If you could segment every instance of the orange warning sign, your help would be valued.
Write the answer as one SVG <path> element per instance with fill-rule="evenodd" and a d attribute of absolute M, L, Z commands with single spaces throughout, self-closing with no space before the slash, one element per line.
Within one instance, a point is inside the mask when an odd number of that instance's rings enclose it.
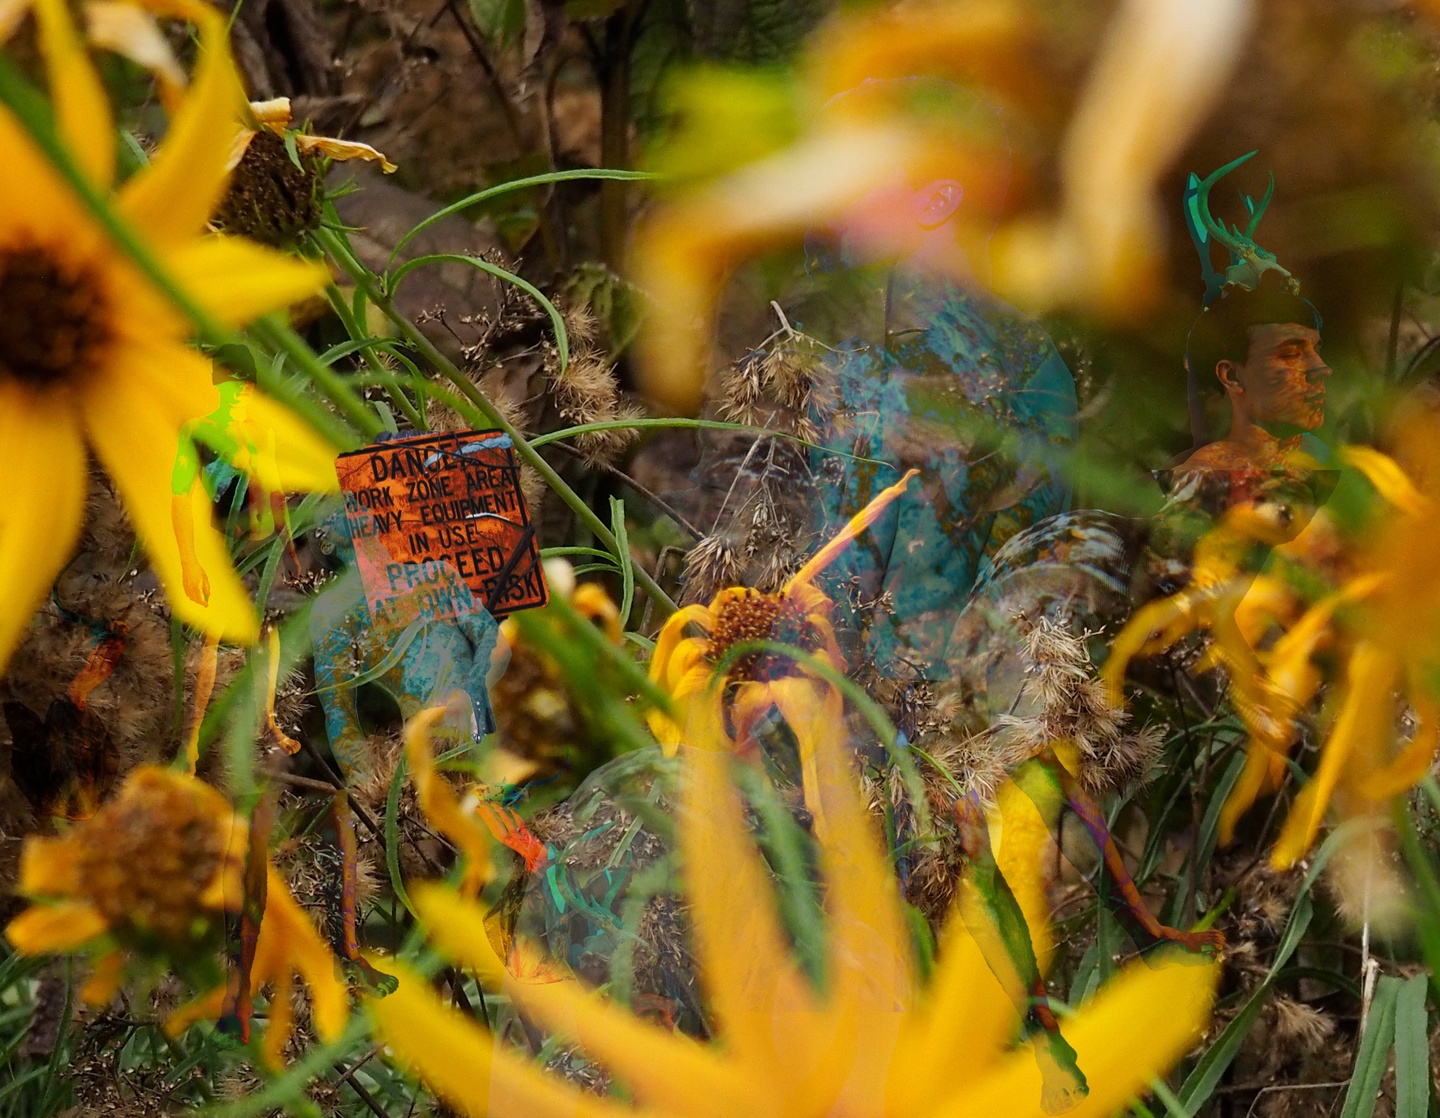
<path fill-rule="evenodd" d="M 519 464 L 510 438 L 501 431 L 470 431 L 419 436 L 378 443 L 338 456 L 336 464 L 357 565 L 372 613 L 384 612 L 399 600 L 416 607 L 425 618 L 459 617 L 483 606 L 497 616 L 546 604 L 548 596 L 541 568 L 538 543 L 519 484 Z"/>

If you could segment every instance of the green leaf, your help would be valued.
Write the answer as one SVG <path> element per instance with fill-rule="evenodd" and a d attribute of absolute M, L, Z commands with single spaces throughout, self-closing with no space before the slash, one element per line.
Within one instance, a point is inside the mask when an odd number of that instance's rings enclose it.
<path fill-rule="evenodd" d="M 634 589 L 635 583 L 633 558 L 630 551 L 623 500 L 612 496 L 610 500 L 611 508 L 612 529 L 618 544 L 618 557 L 622 578 L 622 597 L 619 608 L 622 632 L 628 624 L 634 597 Z"/>
<path fill-rule="evenodd" d="M 1426 1001 L 1428 981 L 1426 975 L 1416 975 L 1405 982 L 1399 993 L 1396 1006 L 1395 1037 L 1396 1118 L 1425 1118 L 1428 1113 L 1431 1080 L 1430 1069 Z"/>
<path fill-rule="evenodd" d="M 1380 1085 L 1395 1038 L 1396 1003 L 1402 982 L 1393 976 L 1384 976 L 1379 981 L 1365 1031 L 1361 1039 L 1353 1075 L 1345 1097 L 1341 1118 L 1371 1118 L 1374 1112 Z"/>

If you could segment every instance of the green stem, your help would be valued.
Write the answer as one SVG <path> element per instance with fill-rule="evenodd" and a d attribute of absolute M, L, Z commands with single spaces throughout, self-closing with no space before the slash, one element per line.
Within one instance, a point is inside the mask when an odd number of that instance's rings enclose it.
<path fill-rule="evenodd" d="M 368 442 L 384 427 L 379 417 L 338 373 L 321 361 L 307 343 L 286 324 L 273 317 L 258 320 L 250 329 L 250 333 L 285 355 L 332 401 L 354 428 L 361 432 Z M 269 390 L 283 378 L 274 377 L 264 386 Z"/>
<path fill-rule="evenodd" d="M 366 335 L 335 287 L 331 285 L 327 292 L 332 308 L 341 321 L 350 337 L 358 342 L 365 342 Z M 393 380 L 385 386 L 391 399 L 417 431 L 427 430 L 429 426 L 405 393 L 402 387 Z M 390 373 L 379 359 L 373 344 L 361 344 L 359 350 L 368 368 L 378 375 L 385 376 Z M 352 383 L 359 383 L 352 377 Z"/>
<path fill-rule="evenodd" d="M 370 301 L 385 314 L 422 357 L 457 388 L 486 422 L 501 430 L 510 437 L 520 458 L 535 469 L 546 483 L 572 510 L 583 524 L 616 556 L 620 558 L 620 545 L 612 531 L 480 391 L 407 317 L 396 310 L 387 294 L 380 290 L 373 275 L 356 259 L 343 238 L 332 229 L 320 229 L 316 235 L 320 243 L 352 278 Z M 677 606 L 643 567 L 636 565 L 635 577 L 657 604 L 672 613 Z"/>

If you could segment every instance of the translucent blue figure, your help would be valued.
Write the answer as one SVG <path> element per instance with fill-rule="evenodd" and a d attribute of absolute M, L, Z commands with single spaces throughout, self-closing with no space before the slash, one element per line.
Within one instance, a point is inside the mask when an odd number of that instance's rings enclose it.
<path fill-rule="evenodd" d="M 831 356 L 835 410 L 813 417 L 822 427 L 823 448 L 812 455 L 821 513 L 827 526 L 845 521 L 912 465 L 922 469 L 920 481 L 835 564 L 831 576 L 842 584 L 837 600 L 883 601 L 870 611 L 865 651 L 879 676 L 898 680 L 938 678 L 949 633 L 987 557 L 1016 532 L 1069 507 L 1077 409 L 1073 377 L 1043 330 L 983 290 L 919 276 L 897 274 L 888 289 L 890 327 L 883 348 L 851 341 Z"/>
<path fill-rule="evenodd" d="M 326 522 L 326 538 L 343 573 L 317 596 L 310 617 L 317 691 L 325 717 L 327 737 L 343 776 L 351 784 L 368 776 L 364 732 L 357 712 L 357 690 L 362 682 L 375 682 L 393 697 L 407 721 L 425 707 L 443 704 L 456 690 L 465 693 L 470 713 L 467 729 L 477 741 L 495 728 L 486 684 L 498 638 L 498 624 L 450 564 L 438 564 L 440 583 L 422 583 L 376 603 L 367 603 L 344 514 L 339 512 Z M 433 602 L 470 604 L 457 617 L 438 615 Z"/>

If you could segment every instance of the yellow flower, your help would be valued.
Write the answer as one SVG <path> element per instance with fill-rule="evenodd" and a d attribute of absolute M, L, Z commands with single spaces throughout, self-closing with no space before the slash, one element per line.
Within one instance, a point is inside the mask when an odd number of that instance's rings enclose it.
<path fill-rule="evenodd" d="M 773 595 L 739 587 L 721 590 L 708 606 L 690 605 L 670 616 L 658 635 L 649 668 L 650 677 L 678 703 L 711 686 L 719 664 L 733 648 L 746 642 L 769 641 L 799 647 L 836 671 L 845 669 L 830 617 L 833 602 L 812 584 L 815 577 L 899 496 L 919 470 L 909 470 L 900 481 L 880 493 Z M 750 729 L 772 709 L 778 709 L 797 738 L 806 798 L 810 806 L 816 738 L 833 733 L 843 717 L 843 697 L 832 683 L 787 655 L 758 650 L 745 653 L 726 667 L 727 720 L 734 728 L 732 738 L 743 754 L 751 748 Z M 661 710 L 649 713 L 650 728 L 671 756 L 682 739 L 677 725 Z M 684 635 L 693 624 L 701 635 Z"/>
<path fill-rule="evenodd" d="M 142 766 L 133 772 L 119 792 L 90 819 L 59 838 L 30 837 L 22 854 L 19 891 L 36 902 L 7 925 L 5 935 L 20 954 L 73 953 L 92 948 L 94 972 L 80 993 L 86 1002 L 103 1005 L 113 997 L 131 956 L 164 957 L 189 973 L 201 974 L 223 937 L 225 916 L 240 913 L 244 904 L 248 827 L 218 790 L 190 776 L 157 766 Z M 276 1062 L 288 1036 L 292 973 L 302 974 L 311 990 L 317 1030 L 331 1040 L 342 1032 L 348 1010 L 346 989 L 336 980 L 330 950 L 290 895 L 283 879 L 267 864 L 268 888 L 264 919 L 251 976 L 252 987 L 275 983 L 264 1052 Z M 227 993 L 223 982 L 171 1016 L 166 1025 L 174 1033 L 201 1017 L 217 1015 Z"/>
<path fill-rule="evenodd" d="M 1433 568 L 1437 494 L 1419 490 L 1394 461 L 1369 448 L 1349 447 L 1340 456 L 1367 477 L 1389 508 L 1366 538 L 1351 541 L 1344 554 L 1345 576 L 1339 586 L 1306 608 L 1298 592 L 1278 574 L 1247 575 L 1234 557 L 1255 541 L 1278 543 L 1274 530 L 1243 509 L 1235 509 L 1197 548 L 1196 579 L 1189 589 L 1140 609 L 1115 641 L 1103 674 L 1117 703 L 1130 659 L 1164 650 L 1189 632 L 1208 628 L 1216 640 L 1198 666 L 1225 668 L 1234 704 L 1248 732 L 1246 765 L 1221 814 L 1221 841 L 1229 841 L 1236 822 L 1260 795 L 1276 790 L 1285 774 L 1285 756 L 1298 734 L 1298 719 L 1317 694 L 1324 677 L 1314 658 L 1322 650 L 1344 666 L 1337 672 L 1338 694 L 1316 772 L 1296 798 L 1271 856 L 1276 867 L 1287 868 L 1303 857 L 1312 844 L 1333 798 L 1345 816 L 1376 814 L 1389 799 L 1415 785 L 1429 769 L 1440 741 L 1440 709 L 1434 690 L 1440 662 L 1440 590 Z M 1431 490 L 1440 474 L 1440 433 L 1434 418 L 1415 417 L 1400 431 L 1401 450 Z M 1327 522 L 1319 516 L 1280 555 L 1316 567 Z M 1396 691 L 1414 708 L 1416 726 L 1407 742 L 1396 738 Z"/>
<path fill-rule="evenodd" d="M 418 888 L 414 897 L 440 953 L 503 987 L 518 1009 L 541 1028 L 576 1042 L 614 1074 L 639 1107 L 595 1097 L 543 1072 L 437 998 L 419 976 L 403 968 L 398 992 L 366 1004 L 378 1036 L 395 1058 L 465 1115 L 608 1118 L 624 1115 L 801 1118 L 828 1115 L 946 1118 L 1042 1115 L 1042 1075 L 1028 1046 L 1015 1047 L 1017 981 L 995 977 L 962 918 L 951 918 L 933 981 L 921 989 L 897 886 L 835 734 L 817 752 L 817 788 L 830 823 L 818 846 L 829 914 L 824 989 L 817 991 L 791 957 L 772 895 L 770 876 L 749 837 L 729 771 L 731 763 L 718 687 L 687 700 L 679 830 L 694 948 L 717 1038 L 704 1045 L 639 1019 L 571 980 L 529 984 L 511 979 L 486 938 L 483 913 L 442 886 Z M 1089 1083 L 1089 1094 L 1070 1112 L 1078 1118 L 1112 1114 L 1195 1043 L 1209 1012 L 1218 966 L 1135 964 L 1106 986 L 1064 1026 Z"/>
<path fill-rule="evenodd" d="M 172 476 L 182 450 L 193 456 L 190 427 L 221 405 L 209 361 L 185 344 L 190 325 L 110 239 L 8 111 L 0 108 L 0 159 L 7 169 L 0 186 L 0 439 L 13 469 L 0 515 L 0 577 L 8 600 L 0 615 L 0 668 L 15 650 L 29 618 L 70 556 L 80 531 L 88 483 L 87 445 L 109 472 L 180 620 L 226 639 L 249 643 L 258 637 L 258 619 L 212 519 L 209 501 L 197 475 L 172 499 Z M 195 83 L 171 119 L 166 139 L 150 163 L 121 186 L 112 198 L 117 212 L 143 239 L 166 272 L 220 323 L 238 324 L 316 291 L 328 278 L 323 268 L 281 256 L 241 240 L 205 234 L 206 222 L 226 183 L 225 162 L 244 98 L 228 51 L 224 16 L 206 5 L 184 6 L 201 31 Z M 116 130 L 104 92 L 61 0 L 34 2 L 60 137 L 92 184 L 107 191 L 113 182 Z M 257 392 L 248 399 L 250 422 L 273 439 L 273 478 L 290 490 L 336 490 L 332 447 L 286 410 Z M 186 594 L 186 562 L 208 575 L 209 593 Z"/>

